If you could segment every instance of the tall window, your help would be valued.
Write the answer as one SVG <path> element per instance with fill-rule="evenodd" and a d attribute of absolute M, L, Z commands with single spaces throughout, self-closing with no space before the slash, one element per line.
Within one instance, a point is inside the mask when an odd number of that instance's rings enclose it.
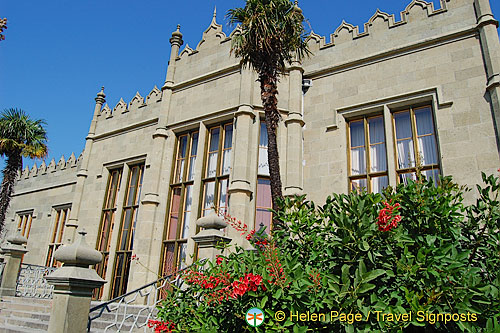
<path fill-rule="evenodd" d="M 135 232 L 137 222 L 139 203 L 141 193 L 144 169 L 144 164 L 131 167 L 129 171 L 126 193 L 123 208 L 119 235 L 113 274 L 112 299 L 126 293 L 127 286 Z"/>
<path fill-rule="evenodd" d="M 409 179 L 416 180 L 416 167 L 420 165 L 423 175 L 428 179 L 432 178 L 436 184 L 437 183 L 439 172 L 438 156 L 434 126 L 431 108 L 430 106 L 420 107 L 393 113 L 394 125 L 396 137 L 397 170 L 398 182 L 406 184 Z"/>
<path fill-rule="evenodd" d="M 33 216 L 33 211 L 30 211 L 32 212 L 18 214 L 18 229 L 22 230 L 21 231 L 21 233 L 26 239 L 27 237 L 28 239 L 31 228 Z"/>
<path fill-rule="evenodd" d="M 122 169 L 116 169 L 111 171 L 108 180 L 106 192 L 103 206 L 99 232 L 96 249 L 103 254 L 103 258 L 102 262 L 96 265 L 96 272 L 103 278 L 105 278 L 109 256 L 111 236 L 114 224 L 115 215 L 117 202 L 116 203 L 117 194 L 119 191 L 121 181 Z M 102 287 L 98 289 L 94 289 L 94 298 L 102 298 Z"/>
<path fill-rule="evenodd" d="M 186 248 L 190 217 L 192 209 L 193 189 L 193 185 L 195 173 L 195 163 L 197 155 L 198 138 L 199 134 L 197 131 L 178 136 L 176 147 L 173 176 L 171 182 L 169 200 L 169 211 L 166 229 L 163 242 L 163 249 L 162 266 L 161 271 L 163 276 L 171 274 L 178 268 L 182 268 L 184 264 L 186 256 Z"/>
<path fill-rule="evenodd" d="M 268 137 L 266 124 L 261 119 L 260 128 L 259 148 L 258 165 L 257 187 L 256 194 L 256 206 L 255 227 L 257 230 L 262 222 L 266 228 L 266 234 L 271 230 L 272 213 L 268 210 L 272 208 L 272 200 L 269 174 L 268 151 Z"/>
<path fill-rule="evenodd" d="M 349 142 L 349 182 L 351 191 L 360 191 L 364 189 L 370 192 L 381 192 L 383 188 L 388 187 L 387 164 L 385 139 L 384 122 L 383 116 L 376 116 L 372 117 L 366 117 L 362 119 L 349 122 L 348 130 Z"/>
<path fill-rule="evenodd" d="M 230 123 L 211 128 L 209 131 L 207 158 L 203 176 L 203 193 L 202 216 L 208 215 L 214 206 L 222 213 L 227 212 L 228 202 L 228 193 L 229 177 L 231 169 L 232 138 L 233 134 L 233 125 Z"/>
<path fill-rule="evenodd" d="M 69 217 L 70 211 L 70 207 L 64 208 L 59 208 L 55 210 L 55 222 L 52 234 L 51 235 L 47 257 L 46 264 L 47 267 L 60 267 L 62 264 L 54 259 L 54 253 L 59 247 L 62 243 L 63 239 L 62 239 L 66 222 Z"/>

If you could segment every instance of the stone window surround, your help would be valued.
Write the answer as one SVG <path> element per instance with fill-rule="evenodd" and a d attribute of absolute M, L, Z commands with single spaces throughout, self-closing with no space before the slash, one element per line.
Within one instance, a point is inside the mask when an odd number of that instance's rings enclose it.
<path fill-rule="evenodd" d="M 341 115 L 346 123 L 355 118 L 370 115 L 382 114 L 384 119 L 384 124 L 386 139 L 387 166 L 388 170 L 389 186 L 395 187 L 397 182 L 395 151 L 393 145 L 395 141 L 395 134 L 393 131 L 393 121 L 392 113 L 407 108 L 417 105 L 426 104 L 430 104 L 433 115 L 434 122 L 439 165 L 441 165 L 441 160 L 439 140 L 439 125 L 436 114 L 439 110 L 451 107 L 453 102 L 444 100 L 441 88 L 440 86 L 385 98 L 373 101 L 335 109 L 333 111 L 333 124 L 326 127 L 326 131 L 332 131 L 338 129 L 337 115 Z M 347 179 L 347 188 L 349 188 L 349 179 Z M 346 158 L 346 169 L 348 163 Z"/>
<path fill-rule="evenodd" d="M 35 209 L 26 209 L 22 210 L 16 211 L 14 216 L 11 221 L 18 221 L 16 227 L 16 229 L 11 232 L 15 232 L 18 228 L 21 228 L 21 232 L 24 237 L 29 238 L 29 231 L 30 233 L 32 226 L 33 228 L 33 220 L 36 219 L 38 214 L 36 214 Z M 28 235 L 24 234 L 23 230 L 26 227 L 22 227 L 22 223 L 19 227 L 19 220 L 22 216 L 26 216 L 27 215 L 31 215 L 31 219 L 29 222 L 29 226 Z"/>

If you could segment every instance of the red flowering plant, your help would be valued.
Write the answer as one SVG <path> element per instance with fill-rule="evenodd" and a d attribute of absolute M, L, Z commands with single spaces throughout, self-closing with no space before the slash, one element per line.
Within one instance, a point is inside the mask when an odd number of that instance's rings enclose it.
<path fill-rule="evenodd" d="M 251 250 L 239 247 L 225 251 L 212 262 L 197 263 L 183 273 L 184 286 L 170 290 L 158 312 L 159 321 L 172 324 L 172 332 L 235 332 L 250 331 L 303 332 L 308 331 L 341 332 L 367 331 L 396 332 L 421 328 L 440 332 L 479 331 L 500 325 L 500 272 L 499 194 L 500 182 L 495 176 L 484 177 L 486 187 L 480 187 L 476 204 L 466 207 L 463 203 L 463 190 L 448 178 L 441 178 L 437 185 L 432 181 L 421 179 L 387 189 L 383 194 L 366 193 L 334 194 L 326 198 L 325 203 L 319 207 L 302 197 L 286 198 L 275 216 L 284 226 L 267 235 L 258 231 L 253 232 L 248 225 L 226 214 L 225 220 L 241 234 L 240 243 L 250 242 Z M 463 322 L 449 321 L 423 322 L 416 319 L 418 313 L 468 313 L 471 320 Z M 265 319 L 261 326 L 252 329 L 245 321 L 245 312 L 253 307 L 259 307 L 264 311 Z M 308 313 L 329 313 L 338 310 L 339 316 L 302 321 L 290 315 Z M 375 311 L 400 315 L 412 313 L 412 321 L 378 320 Z M 362 316 L 363 320 L 349 321 L 340 317 L 342 313 Z M 282 321 L 275 318 L 278 311 L 286 313 Z"/>

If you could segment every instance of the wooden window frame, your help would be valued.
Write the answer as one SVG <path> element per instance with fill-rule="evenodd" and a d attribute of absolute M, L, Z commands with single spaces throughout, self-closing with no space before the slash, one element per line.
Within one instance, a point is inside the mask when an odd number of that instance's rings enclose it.
<path fill-rule="evenodd" d="M 174 154 L 174 159 L 172 167 L 168 200 L 167 205 L 167 211 L 164 232 L 162 239 L 161 259 L 159 269 L 160 275 L 171 274 L 175 272 L 179 267 L 180 263 L 180 248 L 187 243 L 187 238 L 181 238 L 185 223 L 189 223 L 189 221 L 184 221 L 185 206 L 186 194 L 189 185 L 193 190 L 195 177 L 189 178 L 189 171 L 191 167 L 191 159 L 195 156 L 194 163 L 199 156 L 198 146 L 196 148 L 197 154 L 192 156 L 193 140 L 197 134 L 196 145 L 199 144 L 199 130 L 197 129 L 186 133 L 179 134 L 176 139 Z M 177 228 L 175 234 L 175 239 L 169 239 L 171 223 L 171 215 L 172 201 L 174 197 L 174 190 L 180 187 L 180 192 Z M 177 169 L 178 165 L 181 137 L 187 137 L 186 158 L 185 156 L 186 163 L 183 170 L 183 175 L 179 178 L 181 181 L 176 182 Z M 166 259 L 168 246 L 174 246 L 172 272 L 166 272 Z M 191 213 L 194 211 L 191 206 Z M 191 193 L 192 198 L 195 193 Z"/>
<path fill-rule="evenodd" d="M 18 224 L 17 228 L 21 230 L 21 235 L 28 239 L 30 233 L 33 220 L 33 215 L 34 211 L 29 211 L 27 212 L 23 212 L 17 213 L 18 219 Z"/>
<path fill-rule="evenodd" d="M 143 162 L 129 166 L 126 189 L 126 193 L 125 193 L 120 221 L 120 227 L 117 242 L 112 278 L 112 284 L 110 290 L 110 299 L 117 297 L 126 293 L 129 275 L 131 258 L 133 249 L 133 241 L 140 202 L 140 197 L 143 183 L 143 179 L 145 167 L 145 163 Z M 125 220 L 127 213 L 130 209 L 131 212 L 130 223 L 126 237 L 127 238 L 123 241 L 125 226 Z M 124 257 L 120 273 L 118 271 L 118 263 L 120 255 Z M 131 206 L 128 202 L 130 197 L 131 188 L 135 189 Z M 132 176 L 136 169 L 138 169 L 138 174 L 133 185 L 132 183 Z"/>
<path fill-rule="evenodd" d="M 71 210 L 71 206 L 60 207 L 54 208 L 55 213 L 55 217 L 53 229 L 50 239 L 46 262 L 46 267 L 61 267 L 62 263 L 54 259 L 54 253 L 63 243 L 63 237 L 65 226 L 69 218 Z M 60 218 L 62 214 L 62 219 Z"/>
<path fill-rule="evenodd" d="M 383 114 L 371 114 L 346 120 L 347 142 L 348 175 L 348 185 L 349 193 L 353 191 L 352 186 L 353 181 L 362 179 L 366 179 L 367 185 L 365 190 L 369 193 L 372 193 L 372 186 L 371 182 L 372 178 L 386 176 L 389 184 L 389 173 L 388 171 L 389 167 L 387 155 L 387 136 L 385 132 L 385 122 Z M 370 146 L 380 144 L 384 144 L 386 147 L 386 152 L 385 156 L 386 160 L 386 170 L 384 171 L 371 172 L 371 165 Z M 364 146 L 365 150 L 365 167 L 366 169 L 364 174 L 356 175 L 352 175 L 351 152 L 353 148 L 359 148 Z M 369 119 L 381 118 L 384 125 L 384 143 L 370 144 Z M 351 147 L 351 136 L 350 123 L 363 121 L 364 137 L 365 135 L 364 145 L 362 146 Z"/>
<path fill-rule="evenodd" d="M 421 171 L 438 170 L 439 175 L 441 175 L 440 157 L 438 140 L 436 130 L 434 113 L 432 105 L 428 104 L 415 106 L 408 107 L 404 109 L 391 112 L 391 120 L 394 140 L 393 144 L 396 172 L 396 180 L 398 185 L 400 182 L 400 175 L 416 173 L 417 166 L 420 166 Z M 404 168 L 399 168 L 399 164 L 397 144 L 399 140 L 405 140 L 411 138 L 397 139 L 395 119 L 394 114 L 409 112 L 411 126 L 414 155 L 414 167 Z M 436 159 L 437 163 L 423 166 L 421 163 L 421 158 L 419 150 L 418 138 L 433 135 L 434 135 L 436 150 Z M 415 111 L 422 109 L 429 109 L 431 116 L 433 128 L 433 134 L 418 135 L 417 130 L 417 126 L 415 114 Z"/>
<path fill-rule="evenodd" d="M 107 182 L 105 195 L 101 211 L 101 217 L 99 227 L 99 231 L 96 243 L 96 249 L 102 253 L 103 257 L 102 261 L 99 264 L 95 265 L 95 269 L 98 275 L 105 279 L 109 258 L 111 243 L 111 238 L 114 227 L 114 224 L 116 215 L 118 194 L 120 192 L 121 182 L 123 173 L 123 169 L 121 166 L 120 168 L 110 169 Z M 93 294 L 93 299 L 99 299 L 102 297 L 103 287 L 94 289 Z M 105 219 L 108 212 L 111 216 L 111 218 L 107 230 L 103 230 Z M 106 248 L 102 250 L 101 245 L 104 236 L 107 236 L 105 244 Z M 116 183 L 116 187 L 112 188 L 114 176 L 116 173 L 118 178 Z M 112 207 L 107 207 L 112 194 L 114 195 Z"/>

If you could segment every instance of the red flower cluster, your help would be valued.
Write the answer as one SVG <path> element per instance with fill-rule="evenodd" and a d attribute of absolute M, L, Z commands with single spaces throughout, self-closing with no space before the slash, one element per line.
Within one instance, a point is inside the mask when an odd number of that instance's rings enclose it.
<path fill-rule="evenodd" d="M 219 265 L 224 261 L 224 257 L 217 255 L 216 260 L 216 264 Z"/>
<path fill-rule="evenodd" d="M 262 283 L 262 276 L 250 273 L 245 274 L 245 276 L 231 282 L 229 274 L 221 272 L 216 276 L 205 276 L 202 272 L 190 271 L 185 274 L 186 281 L 190 284 L 195 284 L 200 286 L 204 289 L 215 290 L 208 293 L 205 297 L 205 299 L 209 305 L 213 301 L 218 301 L 219 303 L 230 298 L 236 298 L 243 295 L 249 291 L 257 291 L 261 287 L 265 292 L 266 288 Z M 223 288 L 217 290 L 218 286 Z"/>
<path fill-rule="evenodd" d="M 314 284 L 314 286 L 309 287 L 309 289 L 313 289 L 317 290 L 317 289 L 321 288 L 321 280 L 320 273 L 316 270 L 311 273 L 309 273 L 311 280 Z"/>
<path fill-rule="evenodd" d="M 396 214 L 401 204 L 397 203 L 393 205 L 387 202 L 384 202 L 385 208 L 381 209 L 376 223 L 378 226 L 379 231 L 387 232 L 393 228 L 397 227 L 398 223 L 403 218 L 399 215 Z"/>
<path fill-rule="evenodd" d="M 278 285 L 282 287 L 288 286 L 287 282 L 287 278 L 278 257 L 278 250 L 273 242 L 266 247 L 264 252 L 265 260 L 267 263 L 267 269 L 271 278 L 268 282 L 272 284 Z"/>
<path fill-rule="evenodd" d="M 248 228 L 247 224 L 243 223 L 242 221 L 238 220 L 234 217 L 232 217 L 227 213 L 225 213 L 222 217 L 224 218 L 225 222 L 235 229 L 236 230 L 242 232 L 241 236 L 242 235 L 246 234 L 248 232 Z"/>
<path fill-rule="evenodd" d="M 172 332 L 175 328 L 175 323 L 168 321 L 164 322 L 155 320 L 149 320 L 148 323 L 148 327 L 150 328 L 154 328 L 155 333 L 168 333 Z"/>
<path fill-rule="evenodd" d="M 252 230 L 246 237 L 247 240 L 250 240 L 252 238 L 256 231 L 254 230 Z"/>
<path fill-rule="evenodd" d="M 243 277 L 238 280 L 233 282 L 231 286 L 232 286 L 232 292 L 230 295 L 231 297 L 236 298 L 239 296 L 243 296 L 247 291 L 257 291 L 259 286 L 262 284 L 262 276 L 249 273 Z M 263 290 L 266 290 L 264 285 L 262 285 Z"/>

